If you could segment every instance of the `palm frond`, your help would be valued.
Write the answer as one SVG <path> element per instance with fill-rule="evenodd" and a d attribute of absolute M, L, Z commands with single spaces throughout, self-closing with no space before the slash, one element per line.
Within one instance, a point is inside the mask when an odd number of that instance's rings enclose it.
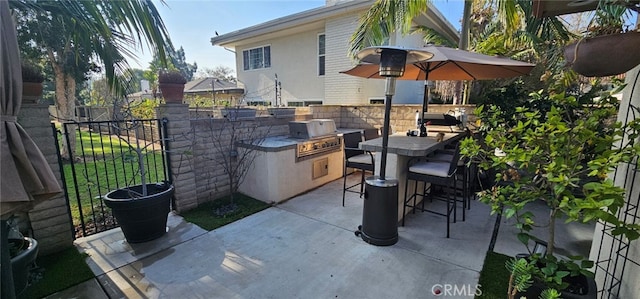
<path fill-rule="evenodd" d="M 93 52 L 101 62 L 110 85 L 118 95 L 127 89 L 123 81 L 117 78 L 129 68 L 125 57 L 136 59 L 136 55 L 130 50 L 134 48 L 140 43 L 145 43 L 161 60 L 165 65 L 167 60 L 167 49 L 172 49 L 171 41 L 167 30 L 157 9 L 151 0 L 111 1 L 107 0 L 85 1 L 66 0 L 52 1 L 41 1 L 17 0 L 10 3 L 13 9 L 37 16 L 44 16 L 39 19 L 44 22 L 58 22 L 63 30 L 57 34 L 65 45 L 72 45 L 66 49 L 61 48 L 61 43 L 44 45 L 62 53 L 70 49 L 87 53 Z M 42 43 L 43 39 L 35 42 Z"/>
<path fill-rule="evenodd" d="M 410 32 L 413 18 L 427 11 L 428 7 L 428 0 L 406 0 L 402 1 L 390 0 L 377 0 L 366 13 L 359 18 L 357 30 L 352 34 L 350 41 L 349 54 L 353 57 L 362 49 L 369 46 L 374 46 L 386 44 L 391 33 L 400 30 L 401 34 L 406 34 Z"/>
<path fill-rule="evenodd" d="M 544 299 L 559 299 L 561 295 L 557 290 L 553 289 L 546 289 L 542 291 L 539 298 Z"/>
<path fill-rule="evenodd" d="M 514 31 L 520 28 L 521 24 L 520 21 L 520 17 L 518 9 L 518 1 L 514 0 L 498 0 L 498 19 L 504 25 L 507 35 Z"/>
<path fill-rule="evenodd" d="M 507 260 L 506 264 L 506 268 L 510 273 L 510 289 L 514 289 L 518 291 L 518 292 L 522 292 L 529 288 L 533 282 L 532 276 L 533 270 L 533 266 L 527 260 L 522 258 L 518 259 L 514 259 Z"/>
<path fill-rule="evenodd" d="M 419 33 L 424 35 L 423 41 L 426 43 L 429 43 L 437 45 L 442 45 L 455 48 L 457 46 L 455 42 L 449 39 L 435 30 L 431 28 L 424 26 L 417 26 L 413 29 L 412 33 Z"/>

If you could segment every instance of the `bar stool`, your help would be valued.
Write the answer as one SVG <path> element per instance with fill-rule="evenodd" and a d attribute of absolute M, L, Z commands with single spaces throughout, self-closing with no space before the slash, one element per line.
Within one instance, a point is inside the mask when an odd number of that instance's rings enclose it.
<path fill-rule="evenodd" d="M 375 168 L 374 156 L 371 152 L 358 149 L 359 143 L 363 141 L 363 136 L 361 131 L 356 131 L 355 132 L 345 133 L 343 136 L 344 154 L 343 196 L 342 201 L 343 208 L 345 204 L 345 196 L 347 192 L 359 193 L 361 198 L 364 190 L 365 171 L 369 171 L 373 173 Z M 347 168 L 359 169 L 361 172 L 361 178 L 360 182 L 348 187 L 346 182 L 347 176 Z M 358 187 L 360 187 L 359 191 L 353 190 L 351 189 Z"/>
<path fill-rule="evenodd" d="M 371 128 L 369 129 L 364 129 L 363 132 L 364 139 L 365 141 L 373 139 L 378 138 L 382 135 L 380 135 L 380 130 L 376 128 Z"/>
<path fill-rule="evenodd" d="M 467 164 L 468 159 L 459 158 L 456 167 L 456 183 L 454 186 L 453 193 L 456 201 L 462 202 L 462 221 L 466 221 L 466 210 L 470 210 L 471 202 L 470 203 L 471 197 L 470 192 L 471 179 L 470 177 L 471 171 Z M 436 151 L 432 158 L 439 161 L 449 161 L 454 158 L 455 147 L 454 149 L 445 149 Z M 458 199 L 458 194 L 460 195 L 460 199 Z"/>
<path fill-rule="evenodd" d="M 456 189 L 456 196 L 459 192 L 463 208 L 463 221 L 465 221 L 466 215 L 465 210 L 470 210 L 471 206 L 471 199 L 474 198 L 472 187 L 474 186 L 477 169 L 476 163 L 469 163 L 470 159 L 465 157 L 458 160 L 456 176 L 457 176 Z M 460 141 L 445 146 L 445 149 L 438 150 L 434 155 L 434 159 L 439 160 L 448 160 L 453 158 L 454 152 Z M 462 138 L 470 137 L 474 137 L 470 130 L 466 128 L 465 136 Z"/>
<path fill-rule="evenodd" d="M 457 179 L 456 178 L 457 167 L 459 159 L 459 147 L 456 147 L 452 155 L 442 155 L 437 158 L 437 154 L 432 156 L 410 159 L 407 165 L 407 176 L 405 184 L 405 197 L 403 207 L 403 216 L 407 207 L 412 208 L 414 213 L 417 208 L 417 197 L 422 196 L 422 207 L 418 208 L 423 212 L 428 212 L 447 217 L 446 236 L 449 239 L 450 233 L 451 214 L 453 214 L 453 221 L 455 224 L 457 215 L 455 188 Z M 431 200 L 438 199 L 446 202 L 446 209 L 445 213 L 425 208 L 424 204 L 428 196 Z M 445 187 L 452 192 L 447 192 L 446 198 L 436 197 L 433 193 L 435 185 Z M 412 195 L 408 196 L 408 185 L 410 180 L 415 181 L 414 190 Z M 423 182 L 424 186 L 422 193 L 418 193 L 418 182 Z M 402 226 L 404 226 L 406 217 L 403 217 Z"/>

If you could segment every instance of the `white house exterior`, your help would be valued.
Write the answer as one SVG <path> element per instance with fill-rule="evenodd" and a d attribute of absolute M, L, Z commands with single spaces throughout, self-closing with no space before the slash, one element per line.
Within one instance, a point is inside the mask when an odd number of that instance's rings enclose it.
<path fill-rule="evenodd" d="M 339 73 L 354 66 L 357 62 L 351 59 L 348 54 L 349 41 L 358 24 L 358 18 L 373 4 L 373 0 L 334 1 L 328 0 L 326 6 L 291 15 L 211 38 L 213 46 L 221 46 L 235 51 L 237 76 L 239 82 L 245 89 L 247 102 L 269 102 L 276 104 L 277 89 L 280 97 L 277 102 L 292 106 L 315 104 L 366 104 L 384 100 L 384 80 L 363 79 Z M 451 40 L 459 39 L 458 33 L 434 6 L 430 6 L 428 12 L 416 18 L 415 22 L 433 28 Z M 398 81 L 394 103 L 421 103 L 424 95 L 424 81 Z M 408 47 L 419 47 L 423 45 L 422 37 L 416 35 L 402 36 L 398 34 L 390 39 L 395 41 L 396 45 Z M 276 78 L 279 85 L 276 89 Z"/>

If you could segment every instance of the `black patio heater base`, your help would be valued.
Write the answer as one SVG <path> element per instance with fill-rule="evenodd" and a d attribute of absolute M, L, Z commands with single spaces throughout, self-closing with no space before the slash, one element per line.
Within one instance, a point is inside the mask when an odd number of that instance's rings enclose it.
<path fill-rule="evenodd" d="M 398 240 L 398 181 L 394 179 L 381 180 L 378 176 L 372 176 L 365 180 L 365 186 L 362 224 L 354 234 L 361 237 L 364 241 L 373 245 L 382 246 L 387 246 L 394 245 Z"/>

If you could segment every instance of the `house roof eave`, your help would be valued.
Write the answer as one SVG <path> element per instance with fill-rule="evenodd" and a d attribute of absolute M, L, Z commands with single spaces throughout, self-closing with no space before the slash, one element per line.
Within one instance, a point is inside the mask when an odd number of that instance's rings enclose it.
<path fill-rule="evenodd" d="M 215 90 L 215 94 L 244 94 L 244 89 L 242 88 L 235 87 L 232 87 L 228 88 L 219 88 L 221 89 L 216 88 Z M 185 94 L 200 93 L 205 93 L 203 92 L 211 93 L 212 89 L 193 89 L 191 90 L 185 90 L 184 92 Z"/>
<path fill-rule="evenodd" d="M 369 0 L 365 1 L 351 1 L 335 5 L 322 7 L 305 11 L 287 16 L 211 38 L 212 45 L 233 48 L 248 42 L 256 42 L 255 37 L 259 37 L 264 40 L 270 39 L 276 37 L 288 35 L 296 32 L 308 30 L 312 28 L 324 28 L 324 20 L 328 18 L 351 12 L 360 10 L 364 11 L 372 5 L 373 1 Z M 429 9 L 424 13 L 414 19 L 414 22 L 427 25 L 435 30 L 448 39 L 458 43 L 460 38 L 460 34 L 455 28 L 441 13 L 433 4 L 429 3 Z"/>
<path fill-rule="evenodd" d="M 241 41 L 255 37 L 269 34 L 288 35 L 292 31 L 312 26 L 323 27 L 324 25 L 323 21 L 327 18 L 360 10 L 364 10 L 371 6 L 374 1 L 368 0 L 366 1 L 350 1 L 334 5 L 321 7 L 282 17 L 266 22 L 218 36 L 212 37 L 210 41 L 213 46 L 234 47 Z"/>
<path fill-rule="evenodd" d="M 420 15 L 414 19 L 414 23 L 425 24 L 429 27 L 436 31 L 448 39 L 455 42 L 457 44 L 460 39 L 460 33 L 442 14 L 432 3 L 428 3 L 428 10 Z"/>

